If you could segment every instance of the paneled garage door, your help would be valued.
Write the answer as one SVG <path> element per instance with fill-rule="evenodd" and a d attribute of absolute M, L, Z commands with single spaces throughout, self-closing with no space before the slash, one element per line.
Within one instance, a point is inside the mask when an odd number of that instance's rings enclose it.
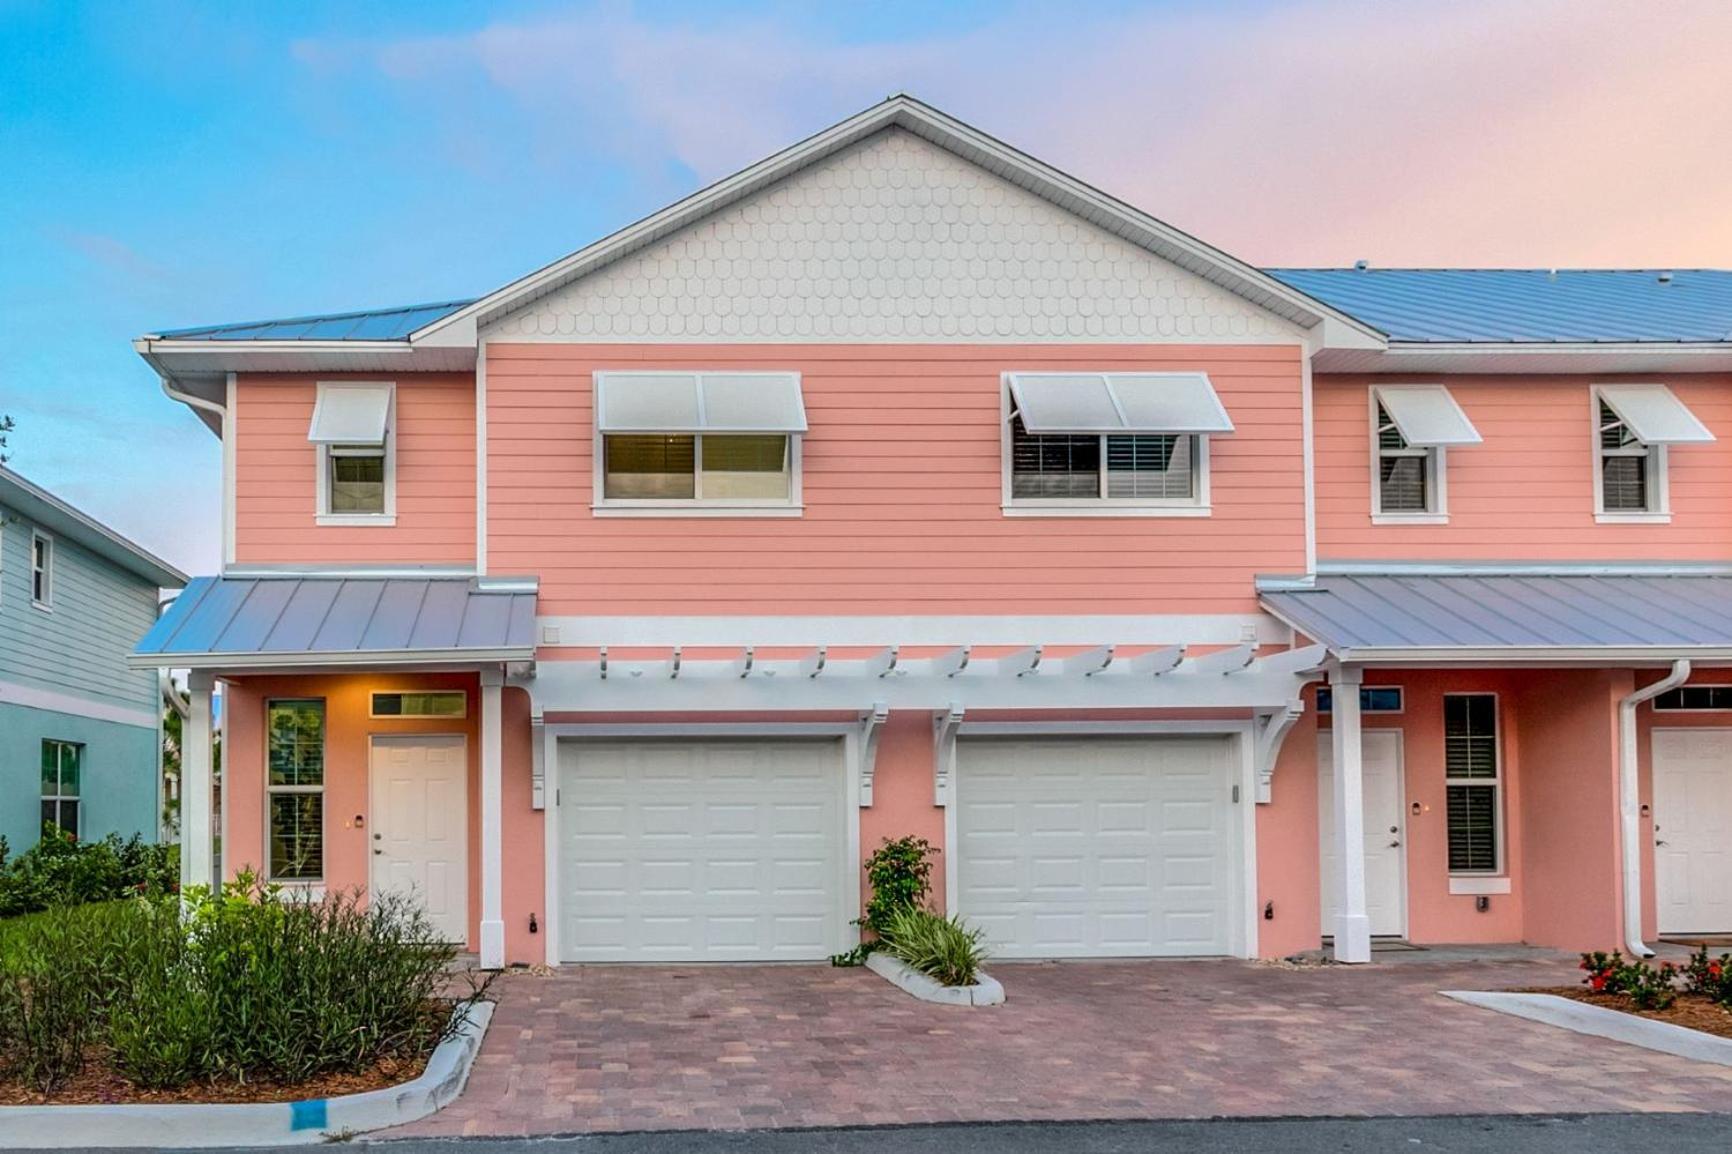
<path fill-rule="evenodd" d="M 566 961 L 717 961 L 822 959 L 842 946 L 847 916 L 844 907 L 844 775 L 839 741 L 662 741 L 640 740 L 604 743 L 566 742 L 560 746 L 561 956 Z"/>
<path fill-rule="evenodd" d="M 1001 957 L 1216 955 L 1230 953 L 1237 878 L 1230 737 L 961 739 L 957 753 L 957 910 L 986 931 L 994 953 Z"/>

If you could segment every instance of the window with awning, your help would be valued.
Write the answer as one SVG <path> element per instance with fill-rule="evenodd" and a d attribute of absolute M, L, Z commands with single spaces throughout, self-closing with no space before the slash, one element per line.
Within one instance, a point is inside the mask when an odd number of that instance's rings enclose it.
<path fill-rule="evenodd" d="M 318 451 L 318 516 L 322 524 L 381 524 L 394 514 L 391 438 L 394 394 L 392 383 L 319 382 L 308 438 Z"/>
<path fill-rule="evenodd" d="M 1146 507 L 1206 510 L 1206 437 L 1232 433 L 1233 426 L 1206 373 L 1163 372 L 1159 373 L 1010 373 L 1005 378 L 1010 397 L 1006 492 L 1007 508 Z"/>
<path fill-rule="evenodd" d="M 1670 513 L 1665 454 L 1670 446 L 1711 443 L 1715 436 L 1664 384 L 1619 384 L 1597 386 L 1593 391 L 1596 427 L 1596 512 L 1601 518 L 1650 520 L 1666 518 Z"/>
<path fill-rule="evenodd" d="M 789 506 L 796 503 L 798 438 L 808 430 L 799 374 L 787 372 L 601 372 L 595 376 L 600 506 L 677 508 L 684 505 L 734 507 Z"/>

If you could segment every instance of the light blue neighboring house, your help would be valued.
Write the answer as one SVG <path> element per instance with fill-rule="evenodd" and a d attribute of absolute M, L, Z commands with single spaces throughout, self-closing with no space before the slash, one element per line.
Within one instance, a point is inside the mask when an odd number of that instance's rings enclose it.
<path fill-rule="evenodd" d="M 51 821 L 87 840 L 113 833 L 156 840 L 161 816 L 160 748 L 162 701 L 157 672 L 128 669 L 125 658 L 155 621 L 162 590 L 182 588 L 188 578 L 177 569 L 10 470 L 0 466 L 0 831 L 15 854 L 37 844 L 43 821 Z"/>

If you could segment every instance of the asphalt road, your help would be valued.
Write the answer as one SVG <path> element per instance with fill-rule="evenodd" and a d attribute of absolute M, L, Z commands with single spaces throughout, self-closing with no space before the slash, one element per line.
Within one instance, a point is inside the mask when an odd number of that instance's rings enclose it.
<path fill-rule="evenodd" d="M 1146 1152 L 1206 1154 L 1277 1151 L 1281 1154 L 1381 1154 L 1385 1152 L 1465 1152 L 1505 1154 L 1575 1154 L 1592 1151 L 1664 1150 L 1667 1154 L 1732 1151 L 1732 1115 L 1593 1115 L 1534 1117 L 1501 1115 L 1464 1117 L 1033 1124 L 988 1124 L 840 1130 L 728 1132 L 667 1132 L 563 1138 L 439 1140 L 363 1143 L 379 1154 L 827 1154 L 1140 1154 Z M 279 1148 L 306 1152 L 317 1147 Z"/>

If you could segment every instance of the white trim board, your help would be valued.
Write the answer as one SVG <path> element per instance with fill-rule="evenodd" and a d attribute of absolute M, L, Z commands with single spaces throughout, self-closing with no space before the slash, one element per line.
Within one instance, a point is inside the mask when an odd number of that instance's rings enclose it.
<path fill-rule="evenodd" d="M 153 729 L 160 723 L 155 711 L 95 701 L 72 694 L 9 682 L 0 681 L 0 703 L 58 713 L 100 721 Z"/>
<path fill-rule="evenodd" d="M 915 646 L 998 645 L 1095 645 L 1240 644 L 1253 629 L 1257 645 L 1290 645 L 1293 631 L 1268 613 L 1239 614 L 1175 615 L 954 616 L 946 615 L 872 616 L 540 616 L 537 622 L 543 645 L 575 646 L 803 646 L 819 644 L 842 646 L 897 644 Z"/>

